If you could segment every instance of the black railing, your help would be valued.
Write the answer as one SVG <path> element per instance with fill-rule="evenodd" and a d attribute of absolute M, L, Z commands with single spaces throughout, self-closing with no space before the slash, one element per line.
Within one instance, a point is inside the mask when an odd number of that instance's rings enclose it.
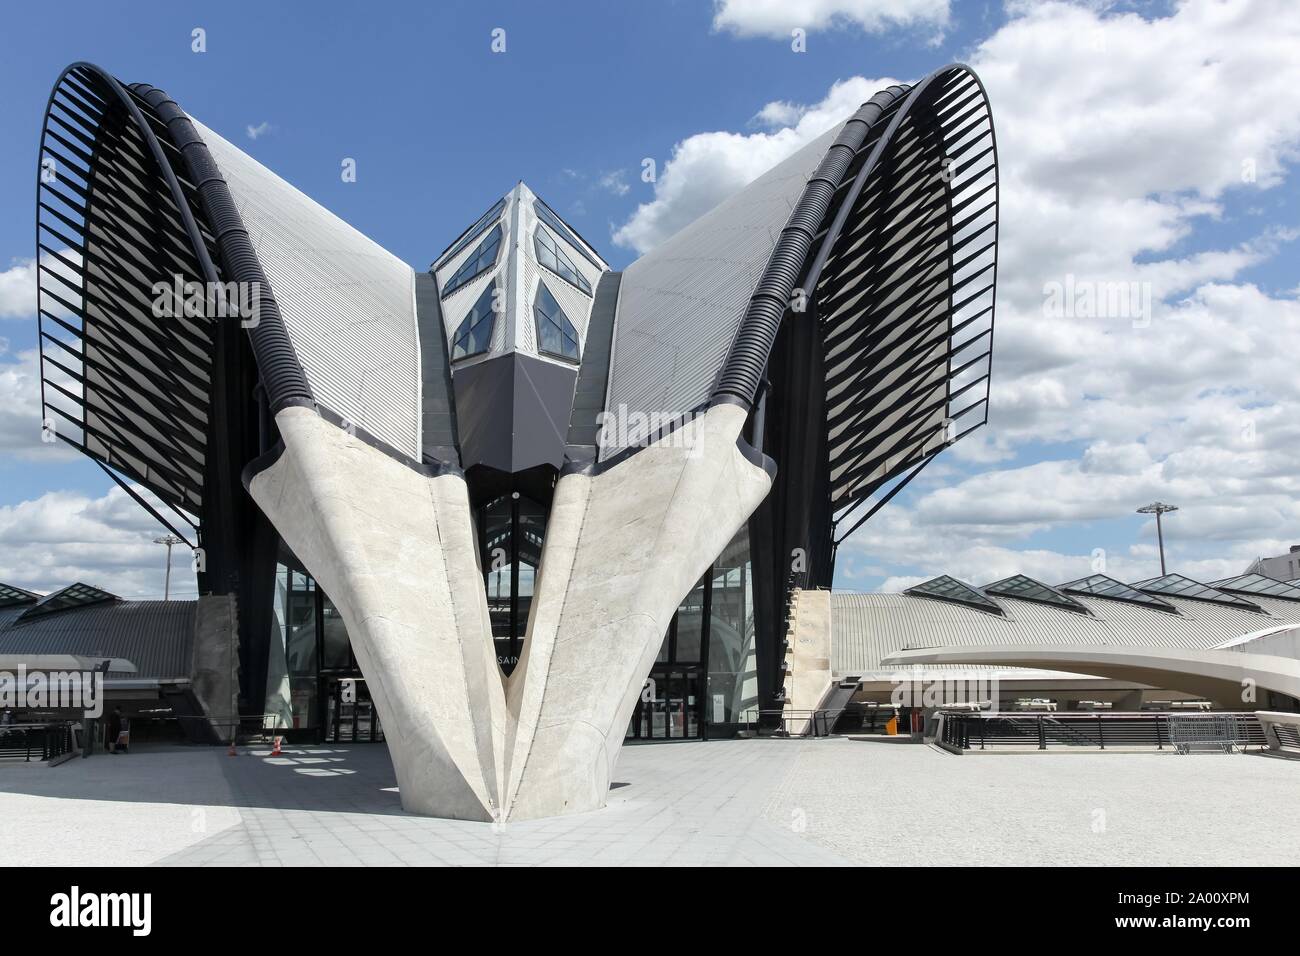
<path fill-rule="evenodd" d="M 31 761 L 46 761 L 55 759 L 71 752 L 74 748 L 73 728 L 70 722 L 15 724 L 0 726 L 0 759 Z"/>
<path fill-rule="evenodd" d="M 748 712 L 748 723 L 757 736 L 802 737 L 828 737 L 832 735 L 836 724 L 844 710 L 843 708 L 815 710 L 778 710 L 772 709 L 752 710 Z"/>
<path fill-rule="evenodd" d="M 966 712 L 941 712 L 937 741 L 948 750 L 960 751 L 1015 747 L 1043 750 L 1081 748 L 1104 750 L 1110 748 L 1171 748 L 1184 752 L 1197 746 L 1230 748 L 1265 744 L 1265 737 L 1258 719 L 1251 713 L 1224 712 L 1199 714 L 1177 713 L 1024 713 L 991 715 Z"/>

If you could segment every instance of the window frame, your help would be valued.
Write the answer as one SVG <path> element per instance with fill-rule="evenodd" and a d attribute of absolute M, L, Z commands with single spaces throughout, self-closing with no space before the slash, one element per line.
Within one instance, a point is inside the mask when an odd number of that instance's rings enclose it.
<path fill-rule="evenodd" d="M 582 348 L 582 340 L 581 336 L 562 306 L 546 284 L 544 280 L 539 278 L 532 305 L 536 348 L 538 354 L 548 356 L 564 362 L 577 365 L 581 364 Z M 566 335 L 565 324 L 571 332 L 577 353 L 573 356 L 543 348 L 542 320 L 553 321 L 550 316 L 542 312 L 539 303 L 544 290 L 554 304 L 564 324 L 558 323 L 562 335 Z"/>
<path fill-rule="evenodd" d="M 469 256 L 462 263 L 448 280 L 446 285 L 440 290 L 440 299 L 445 299 L 462 289 L 481 275 L 495 268 L 500 258 L 501 250 L 505 243 L 504 231 L 500 222 L 497 222 Z M 495 239 L 496 248 L 491 260 L 485 265 L 481 262 L 483 250 Z M 466 273 L 472 262 L 476 267 L 472 273 Z"/>
<path fill-rule="evenodd" d="M 471 308 L 457 326 L 451 337 L 448 354 L 451 363 L 458 363 L 490 352 L 498 313 L 490 306 L 500 285 L 495 279 L 489 283 Z M 469 336 L 475 326 L 483 320 L 481 316 L 471 326 L 471 319 L 475 319 L 475 313 L 485 298 L 489 300 L 487 314 L 490 324 L 487 334 L 487 343 L 483 348 L 457 356 L 456 351 L 458 341 Z"/>
<path fill-rule="evenodd" d="M 534 255 L 539 265 L 547 271 L 561 279 L 589 297 L 594 297 L 594 291 L 590 282 L 560 245 L 556 236 L 539 220 L 533 232 Z M 558 270 L 546 264 L 542 257 L 542 238 L 544 234 L 554 248 L 545 250 L 552 254 L 560 266 L 567 266 L 581 282 L 576 282 Z"/>

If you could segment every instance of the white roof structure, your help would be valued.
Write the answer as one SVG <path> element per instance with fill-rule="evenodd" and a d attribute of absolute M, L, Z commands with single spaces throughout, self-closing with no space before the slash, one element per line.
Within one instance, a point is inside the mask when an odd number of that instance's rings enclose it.
<path fill-rule="evenodd" d="M 941 647 L 1105 645 L 1119 647 L 1206 650 L 1242 643 L 1243 636 L 1259 637 L 1300 625 L 1300 602 L 1250 596 L 1264 611 L 1257 612 L 1201 600 L 1165 596 L 1177 613 L 1122 601 L 1074 593 L 1068 595 L 1088 609 L 1086 614 L 1032 600 L 986 595 L 1002 609 L 1001 614 L 918 594 L 833 592 L 832 597 L 832 670 L 836 677 L 850 675 L 885 679 L 898 668 L 881 662 L 887 655 L 900 650 Z"/>
<path fill-rule="evenodd" d="M 415 310 L 414 269 L 230 143 L 191 117 L 220 167 L 279 304 L 289 336 L 317 400 L 324 407 L 411 457 L 420 456 L 420 344 Z"/>

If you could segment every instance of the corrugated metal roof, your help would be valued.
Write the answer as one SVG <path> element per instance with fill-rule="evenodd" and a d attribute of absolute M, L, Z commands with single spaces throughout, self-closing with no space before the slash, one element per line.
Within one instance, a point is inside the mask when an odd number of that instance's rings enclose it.
<path fill-rule="evenodd" d="M 632 264 L 624 271 L 616 320 L 607 411 L 626 404 L 628 412 L 684 414 L 707 401 L 746 306 L 774 246 L 809 178 L 840 130 L 838 124 Z M 605 448 L 604 458 L 622 449 Z"/>
<path fill-rule="evenodd" d="M 1035 602 L 997 596 L 1006 613 L 1001 617 L 963 606 L 905 594 L 833 592 L 832 597 L 832 667 L 837 675 L 882 672 L 881 657 L 901 649 L 945 646 L 968 647 L 990 644 L 1094 644 L 1124 646 L 1208 649 L 1230 639 L 1279 624 L 1300 624 L 1300 605 L 1290 602 L 1268 602 L 1280 606 L 1275 614 L 1258 613 L 1202 601 L 1166 598 L 1180 613 L 1174 614 L 1113 600 L 1073 594 L 1092 614 L 1088 616 Z"/>
<path fill-rule="evenodd" d="M 420 360 L 412 268 L 212 131 L 193 120 L 225 178 L 280 307 L 291 340 L 318 403 L 416 460 L 420 457 Z"/>
<path fill-rule="evenodd" d="M 60 653 L 96 657 L 116 657 L 131 661 L 138 668 L 135 673 L 116 675 L 133 678 L 186 679 L 190 678 L 197 601 L 126 601 L 64 610 L 17 623 L 13 616 L 0 611 L 0 654 Z"/>

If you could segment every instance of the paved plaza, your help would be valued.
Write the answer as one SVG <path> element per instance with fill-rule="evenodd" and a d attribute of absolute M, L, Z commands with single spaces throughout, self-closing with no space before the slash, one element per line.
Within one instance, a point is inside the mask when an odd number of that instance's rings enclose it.
<path fill-rule="evenodd" d="M 605 811 L 500 826 L 416 817 L 402 812 L 386 749 L 375 744 L 295 747 L 272 759 L 267 748 L 249 748 L 233 759 L 221 749 L 163 748 L 69 762 L 57 767 L 0 765 L 0 865 L 569 865 L 843 865 L 847 864 L 1276 865 L 1300 863 L 1300 819 L 1293 811 L 1300 788 L 1300 762 L 1261 755 L 1063 754 L 955 756 L 902 740 L 836 738 L 825 740 L 748 740 L 632 745 L 623 754 Z"/>

